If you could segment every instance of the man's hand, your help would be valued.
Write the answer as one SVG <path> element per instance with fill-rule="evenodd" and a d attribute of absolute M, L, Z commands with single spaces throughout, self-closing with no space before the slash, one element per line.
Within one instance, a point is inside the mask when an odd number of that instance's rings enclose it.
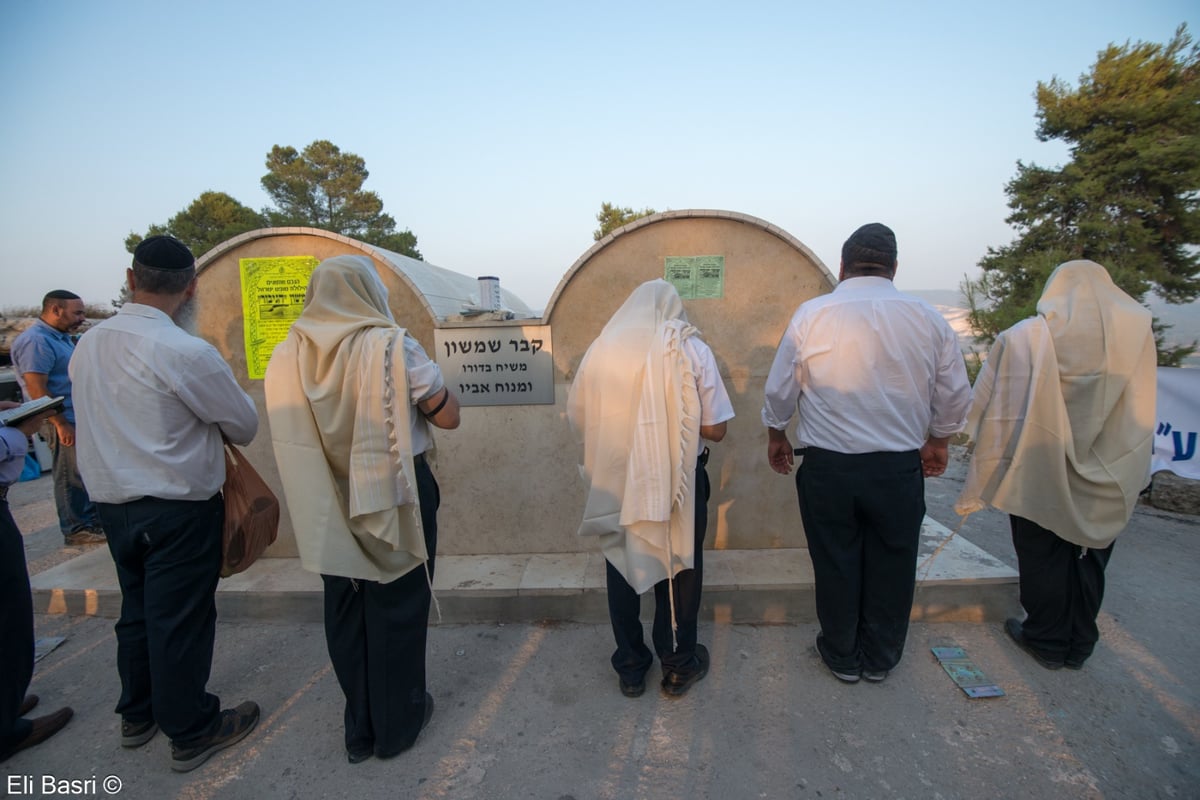
<path fill-rule="evenodd" d="M 74 446 L 75 442 L 75 428 L 73 424 L 69 423 L 63 415 L 58 414 L 50 419 L 56 428 L 58 440 L 61 445 L 69 447 Z M 39 419 L 44 419 L 44 417 L 39 417 Z"/>
<path fill-rule="evenodd" d="M 785 475 L 789 474 L 794 463 L 793 448 L 784 431 L 768 428 L 768 459 L 770 467 L 779 474 Z"/>
<path fill-rule="evenodd" d="M 920 455 L 924 477 L 934 477 L 943 475 L 948 464 L 948 447 L 949 437 L 930 437 L 920 449 Z"/>

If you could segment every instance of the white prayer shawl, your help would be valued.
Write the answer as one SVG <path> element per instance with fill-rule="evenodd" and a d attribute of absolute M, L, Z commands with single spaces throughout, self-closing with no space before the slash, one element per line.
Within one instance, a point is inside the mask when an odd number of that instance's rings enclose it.
<path fill-rule="evenodd" d="M 409 415 L 411 410 L 403 343 L 405 330 L 395 324 L 387 304 L 387 292 L 368 257 L 340 256 L 323 261 L 311 275 L 305 309 L 272 355 L 265 377 L 266 404 L 274 452 L 303 567 L 311 572 L 389 583 L 428 561 L 415 486 Z"/>
<path fill-rule="evenodd" d="M 1065 540 L 1087 548 L 1105 548 L 1125 528 L 1148 477 L 1155 419 L 1156 353 L 1149 312 L 1114 285 L 1106 269 L 1090 261 L 1072 261 L 1059 266 L 1050 277 L 1037 307 L 1038 316 L 1017 324 L 998 337 L 976 381 L 966 430 L 975 444 L 965 484 L 955 509 L 965 515 L 988 506 L 1029 519 Z"/>
<path fill-rule="evenodd" d="M 671 284 L 658 279 L 641 285 L 613 316 L 583 358 L 568 396 L 568 415 L 573 428 L 583 441 L 584 457 L 581 472 L 589 488 L 579 535 L 598 536 L 605 556 L 638 594 L 694 565 L 694 479 L 700 439 L 700 403 L 695 374 L 681 344 L 696 331 L 687 322 L 679 296 Z"/>

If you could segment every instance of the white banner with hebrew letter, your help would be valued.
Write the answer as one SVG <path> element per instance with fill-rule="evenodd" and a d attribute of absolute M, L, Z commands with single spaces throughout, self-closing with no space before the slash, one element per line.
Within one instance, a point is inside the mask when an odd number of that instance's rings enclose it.
<path fill-rule="evenodd" d="M 1181 477 L 1200 480 L 1200 456 L 1197 452 L 1200 435 L 1200 369 L 1158 367 L 1157 373 L 1157 415 L 1151 471 L 1170 470 Z"/>

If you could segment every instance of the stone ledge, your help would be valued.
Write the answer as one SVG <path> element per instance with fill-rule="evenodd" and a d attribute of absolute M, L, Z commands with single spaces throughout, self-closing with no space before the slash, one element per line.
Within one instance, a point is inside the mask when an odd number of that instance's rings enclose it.
<path fill-rule="evenodd" d="M 604 558 L 597 552 L 585 553 L 442 556 L 437 559 L 433 622 L 446 624 L 546 620 L 607 623 Z M 722 622 L 753 623 L 806 623 L 816 621 L 811 563 L 805 548 L 764 550 L 706 550 L 702 618 Z M 998 621 L 1017 612 L 1016 571 L 927 517 L 923 530 L 912 619 L 924 621 Z M 322 615 L 322 583 L 320 577 L 301 569 L 298 559 L 276 558 L 261 560 L 245 573 L 220 581 L 217 594 L 218 613 L 223 620 L 321 621 Z M 35 611 L 107 617 L 119 617 L 121 597 L 108 549 L 98 548 L 32 577 Z M 644 617 L 650 619 L 654 595 L 643 596 Z"/>

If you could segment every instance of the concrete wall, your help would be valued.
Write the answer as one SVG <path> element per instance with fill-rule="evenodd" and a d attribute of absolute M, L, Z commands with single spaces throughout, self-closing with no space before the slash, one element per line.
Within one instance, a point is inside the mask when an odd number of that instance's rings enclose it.
<path fill-rule="evenodd" d="M 577 467 L 582 453 L 565 420 L 565 396 L 581 358 L 610 316 L 640 282 L 662 277 L 666 256 L 722 255 L 725 259 L 724 298 L 685 301 L 686 313 L 714 352 L 737 414 L 724 441 L 713 447 L 708 471 L 713 485 L 707 546 L 719 549 L 804 547 L 792 479 L 776 475 L 765 465 L 766 435 L 759 418 L 763 387 L 780 334 L 799 302 L 832 290 L 833 278 L 817 257 L 791 235 L 754 217 L 723 211 L 673 211 L 638 220 L 595 244 L 570 268 L 560 282 L 542 320 L 466 323 L 436 320 L 411 284 L 368 246 L 345 237 L 309 230 L 255 232 L 230 240 L 200 259 L 200 332 L 226 356 L 240 382 L 260 407 L 260 434 L 246 453 L 278 492 L 261 382 L 247 379 L 238 260 L 246 257 L 364 254 L 372 256 L 389 291 L 394 314 L 435 357 L 433 326 L 504 328 L 530 322 L 551 325 L 555 369 L 555 405 L 466 407 L 460 429 L 437 432 L 436 470 L 443 498 L 439 519 L 439 552 L 451 555 L 574 552 L 592 547 L 575 535 L 585 498 Z M 279 540 L 267 555 L 295 556 L 295 542 L 285 513 Z"/>
<path fill-rule="evenodd" d="M 736 411 L 725 440 L 712 448 L 709 472 L 713 488 L 707 544 L 714 549 L 805 547 L 792 479 L 777 475 L 766 466 L 766 434 L 759 417 L 763 387 L 780 335 L 799 302 L 832 290 L 833 280 L 824 265 L 795 238 L 761 220 L 731 212 L 676 211 L 638 220 L 596 244 L 564 276 L 544 317 L 552 327 L 556 388 L 556 405 L 465 409 L 461 429 L 439 436 L 439 477 L 444 495 L 438 526 L 443 553 L 568 552 L 591 548 L 576 535 L 585 496 L 577 467 L 582 454 L 564 415 L 567 390 L 584 353 L 615 310 L 639 283 L 663 276 L 665 256 L 724 255 L 726 275 L 723 299 L 684 301 L 689 318 L 713 350 Z"/>
<path fill-rule="evenodd" d="M 312 229 L 282 229 L 255 231 L 233 238 L 203 255 L 198 263 L 199 334 L 215 345 L 230 364 L 236 378 L 258 406 L 260 421 L 258 437 L 244 449 L 248 459 L 267 481 L 282 501 L 283 496 L 274 459 L 264 401 L 263 381 L 248 379 L 244 334 L 239 259 L 291 256 L 311 256 L 320 260 L 345 254 L 370 256 L 389 291 L 389 302 L 394 314 L 432 355 L 434 320 L 421 296 L 415 292 L 408 281 L 367 245 L 340 235 Z M 267 552 L 267 556 L 296 557 L 297 551 L 290 520 L 284 508 L 278 540 Z"/>

